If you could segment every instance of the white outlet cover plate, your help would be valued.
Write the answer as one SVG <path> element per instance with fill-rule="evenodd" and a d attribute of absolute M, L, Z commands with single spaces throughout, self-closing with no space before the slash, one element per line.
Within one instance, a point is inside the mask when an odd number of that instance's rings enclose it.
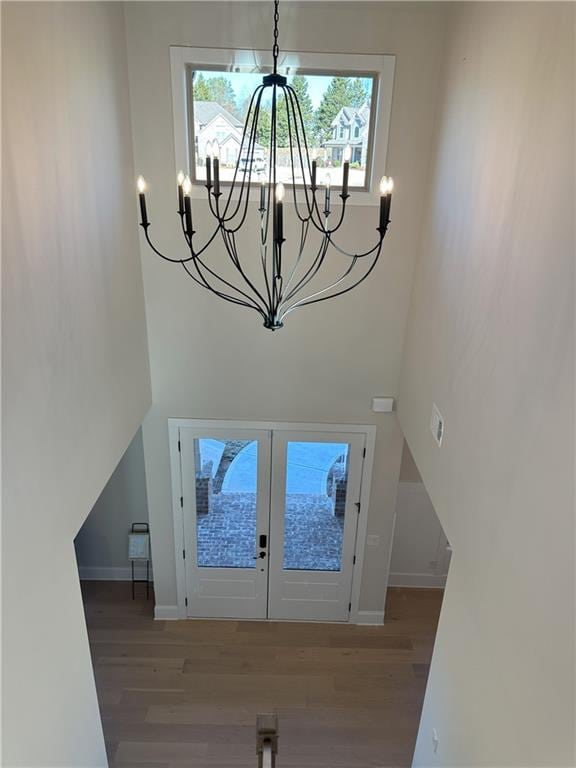
<path fill-rule="evenodd" d="M 394 397 L 374 397 L 372 400 L 372 412 L 392 412 L 394 408 Z"/>
<path fill-rule="evenodd" d="M 431 420 L 430 423 L 430 429 L 433 436 L 438 445 L 441 446 L 444 434 L 445 428 L 444 418 L 443 417 L 435 403 L 433 403 Z"/>

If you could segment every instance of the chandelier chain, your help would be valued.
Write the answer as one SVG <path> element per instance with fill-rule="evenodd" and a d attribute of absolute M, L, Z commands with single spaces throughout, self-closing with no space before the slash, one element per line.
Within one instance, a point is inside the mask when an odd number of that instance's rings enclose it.
<path fill-rule="evenodd" d="M 278 28 L 279 18 L 279 0 L 275 0 L 274 5 L 274 42 L 272 51 L 273 57 L 273 70 L 274 74 L 277 74 L 277 61 L 279 53 L 279 46 L 278 42 L 279 32 Z"/>

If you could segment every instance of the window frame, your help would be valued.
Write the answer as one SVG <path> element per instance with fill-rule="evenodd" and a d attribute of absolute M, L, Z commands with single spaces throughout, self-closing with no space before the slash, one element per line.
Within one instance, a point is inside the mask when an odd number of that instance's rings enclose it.
<path fill-rule="evenodd" d="M 375 205 L 379 202 L 378 183 L 381 176 L 385 175 L 394 80 L 395 56 L 387 54 L 312 53 L 287 51 L 281 53 L 278 69 L 280 73 L 290 77 L 296 74 L 361 77 L 373 77 L 373 84 L 369 133 L 371 140 L 368 145 L 365 186 L 353 188 L 347 205 Z M 189 173 L 191 169 L 193 134 L 189 127 L 193 122 L 193 99 L 189 99 L 190 75 L 191 69 L 215 70 L 233 72 L 243 71 L 264 74 L 272 69 L 272 53 L 266 50 L 229 49 L 180 46 L 171 46 L 170 51 L 175 159 L 175 174 L 182 169 Z M 203 182 L 197 181 L 192 188 L 192 198 L 205 199 L 206 193 Z M 253 188 L 250 195 L 255 199 L 259 191 Z M 229 187 L 229 183 L 222 182 L 222 186 Z M 301 189 L 301 185 L 296 185 L 296 190 Z"/>

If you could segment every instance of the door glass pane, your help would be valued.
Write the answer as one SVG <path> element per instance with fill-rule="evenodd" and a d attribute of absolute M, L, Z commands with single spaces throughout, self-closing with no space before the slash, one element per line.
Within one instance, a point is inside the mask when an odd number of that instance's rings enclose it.
<path fill-rule="evenodd" d="M 202 438 L 194 440 L 196 473 L 197 553 L 197 565 L 202 567 L 255 568 L 257 516 L 257 441 L 225 440 Z"/>
<path fill-rule="evenodd" d="M 288 442 L 287 449 L 284 547 L 283 569 L 289 570 L 341 571 L 342 545 L 348 474 L 349 445 L 340 443 L 314 442 Z"/>

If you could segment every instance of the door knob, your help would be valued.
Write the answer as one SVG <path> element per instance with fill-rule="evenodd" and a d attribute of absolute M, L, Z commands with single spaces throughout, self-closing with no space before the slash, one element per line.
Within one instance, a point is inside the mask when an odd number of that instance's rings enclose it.
<path fill-rule="evenodd" d="M 266 552 L 263 551 L 259 553 L 259 555 L 253 557 L 253 559 L 258 560 L 256 559 L 261 559 L 266 557 Z"/>

